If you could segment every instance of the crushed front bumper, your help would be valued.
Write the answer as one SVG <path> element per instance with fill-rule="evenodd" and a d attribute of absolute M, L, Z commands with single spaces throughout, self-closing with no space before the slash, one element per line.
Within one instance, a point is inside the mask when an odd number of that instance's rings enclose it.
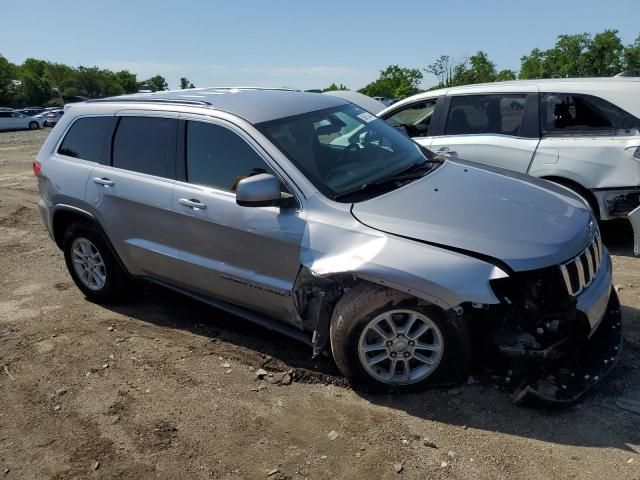
<path fill-rule="evenodd" d="M 540 372 L 538 376 L 531 376 L 523 380 L 512 395 L 513 402 L 517 404 L 556 405 L 569 405 L 576 402 L 579 398 L 607 375 L 613 368 L 617 362 L 621 351 L 622 337 L 622 332 L 620 304 L 616 293 L 612 288 L 604 315 L 597 328 L 582 346 L 579 354 L 554 367 L 552 372 L 546 371 Z"/>

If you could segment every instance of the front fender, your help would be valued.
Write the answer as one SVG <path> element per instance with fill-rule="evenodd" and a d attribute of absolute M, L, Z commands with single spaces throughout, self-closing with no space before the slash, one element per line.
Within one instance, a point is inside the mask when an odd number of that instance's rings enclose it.
<path fill-rule="evenodd" d="M 507 277 L 507 273 L 489 262 L 457 252 L 377 231 L 363 225 L 352 217 L 345 225 L 338 222 L 330 224 L 309 219 L 303 238 L 300 263 L 318 277 L 326 277 L 338 274 L 347 274 L 417 296 L 446 310 L 465 302 L 488 304 L 500 303 L 489 285 L 490 280 Z"/>

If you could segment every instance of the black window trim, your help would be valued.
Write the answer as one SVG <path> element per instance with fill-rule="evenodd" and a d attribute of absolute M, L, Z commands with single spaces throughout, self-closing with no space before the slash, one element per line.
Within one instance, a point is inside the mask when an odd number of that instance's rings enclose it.
<path fill-rule="evenodd" d="M 147 176 L 166 181 L 174 182 L 176 179 L 177 147 L 178 141 L 179 121 L 180 119 L 176 112 L 166 111 L 168 112 L 150 111 L 148 115 L 143 111 L 123 111 L 115 112 L 116 121 L 113 129 L 111 133 L 111 138 L 108 147 L 108 156 L 109 162 L 106 166 L 131 174 Z M 168 150 L 173 153 L 169 157 L 167 168 L 167 176 L 160 176 L 113 166 L 113 157 L 115 137 L 123 117 L 154 118 L 160 118 L 164 119 L 175 120 L 174 133 L 172 144 Z"/>
<path fill-rule="evenodd" d="M 252 135 L 244 129 L 233 123 L 225 119 L 208 115 L 202 115 L 194 113 L 190 113 L 180 117 L 180 124 L 178 128 L 178 138 L 179 142 L 177 146 L 176 162 L 181 164 L 176 166 L 176 180 L 184 186 L 201 189 L 208 192 L 216 194 L 221 194 L 235 198 L 236 193 L 231 191 L 215 187 L 189 183 L 187 175 L 187 159 L 186 155 L 187 143 L 186 133 L 187 129 L 186 123 L 190 121 L 206 123 L 216 125 L 227 129 L 236 134 L 250 146 L 256 153 L 270 168 L 279 180 L 285 185 L 289 192 L 295 197 L 298 204 L 298 211 L 302 209 L 303 203 L 301 200 L 304 196 L 301 189 L 299 188 L 286 172 L 266 151 Z"/>
<path fill-rule="evenodd" d="M 95 161 L 83 159 L 78 157 L 73 157 L 60 153 L 61 146 L 72 127 L 78 120 L 88 118 L 104 117 L 113 118 L 117 116 L 114 114 L 84 114 L 76 117 L 71 121 L 57 141 L 53 150 L 53 154 L 67 159 L 104 166 L 110 166 L 111 160 L 111 153 L 113 138 L 117 121 L 113 121 L 111 125 L 111 131 L 107 133 L 106 139 L 112 138 L 111 140 L 106 142 L 108 151 L 105 158 L 109 163 L 103 164 Z"/>

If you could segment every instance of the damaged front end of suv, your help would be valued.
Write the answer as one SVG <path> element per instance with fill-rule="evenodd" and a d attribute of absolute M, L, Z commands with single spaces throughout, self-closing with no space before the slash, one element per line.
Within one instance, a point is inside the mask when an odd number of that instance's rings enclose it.
<path fill-rule="evenodd" d="M 507 382 L 516 384 L 512 399 L 517 403 L 531 402 L 549 404 L 572 403 L 604 377 L 614 366 L 619 356 L 622 339 L 620 305 L 616 293 L 611 287 L 611 265 L 609 257 L 602 245 L 599 233 L 595 233 L 593 240 L 586 249 L 574 258 L 558 266 L 514 274 L 510 277 L 491 281 L 491 285 L 501 303 L 495 305 L 471 306 L 470 323 L 476 335 L 482 339 L 479 347 L 489 366 L 504 371 L 507 365 Z"/>
<path fill-rule="evenodd" d="M 516 403 L 570 404 L 576 401 L 611 370 L 620 354 L 621 326 L 620 306 L 612 284 L 612 264 L 596 223 L 586 204 L 566 190 L 543 181 L 522 178 L 510 173 L 510 178 L 474 164 L 449 160 L 433 174 L 390 193 L 350 205 L 350 220 L 327 225 L 324 218 L 338 215 L 310 216 L 301 256 L 302 268 L 294 291 L 305 330 L 312 331 L 315 354 L 327 346 L 344 309 L 343 302 L 358 304 L 365 321 L 384 311 L 392 312 L 390 322 L 383 321 L 380 336 L 363 334 L 364 349 L 387 348 L 386 352 L 362 353 L 361 362 L 382 365 L 377 377 L 395 389 L 410 385 L 413 356 L 411 327 L 401 318 L 404 310 L 433 313 L 436 308 L 444 314 L 438 328 L 443 332 L 443 346 L 468 342 L 472 364 L 506 380 Z M 407 358 L 407 379 L 391 366 L 400 354 Z M 352 294 L 364 282 L 376 285 L 365 296 Z M 446 329 L 453 324 L 459 335 L 447 341 Z M 462 348 L 456 348 L 460 365 L 467 360 Z M 389 301 L 377 294 L 382 288 L 389 292 Z M 431 204 L 449 208 L 429 208 Z M 396 339 L 391 330 L 400 332 Z"/>

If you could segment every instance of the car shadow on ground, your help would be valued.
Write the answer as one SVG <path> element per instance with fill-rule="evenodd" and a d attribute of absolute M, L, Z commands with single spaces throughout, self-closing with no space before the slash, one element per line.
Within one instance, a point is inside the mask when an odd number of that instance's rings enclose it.
<path fill-rule="evenodd" d="M 581 403 L 568 408 L 544 409 L 516 406 L 511 403 L 509 388 L 500 385 L 488 375 L 476 375 L 476 384 L 432 389 L 420 394 L 394 394 L 376 395 L 364 392 L 355 392 L 367 402 L 402 411 L 414 417 L 482 431 L 496 432 L 560 444 L 605 448 L 612 447 L 635 452 L 632 446 L 640 444 L 640 416 L 616 408 L 615 397 L 635 390 L 640 382 L 640 338 L 637 327 L 632 333 L 632 338 L 625 338 L 625 350 L 619 364 L 609 377 L 594 388 Z M 115 312 L 162 327 L 183 330 L 219 342 L 220 354 L 229 355 L 257 368 L 262 367 L 274 372 L 292 371 L 295 382 L 328 384 L 349 387 L 330 358 L 324 357 L 312 360 L 310 348 L 278 333 L 272 332 L 249 322 L 156 285 L 145 284 L 143 299 L 123 305 L 107 307 Z M 625 306 L 623 312 L 625 323 L 634 318 L 640 321 L 640 311 Z"/>
<path fill-rule="evenodd" d="M 313 360 L 311 347 L 277 332 L 271 331 L 249 321 L 155 284 L 145 282 L 141 282 L 143 297 L 139 300 L 131 300 L 123 304 L 102 306 L 123 315 L 166 328 L 182 330 L 228 346 L 220 349 L 250 366 L 263 367 L 268 371 L 279 372 L 294 371 L 294 381 L 309 383 L 328 383 L 341 386 L 349 385 L 329 356 L 321 356 Z"/>

